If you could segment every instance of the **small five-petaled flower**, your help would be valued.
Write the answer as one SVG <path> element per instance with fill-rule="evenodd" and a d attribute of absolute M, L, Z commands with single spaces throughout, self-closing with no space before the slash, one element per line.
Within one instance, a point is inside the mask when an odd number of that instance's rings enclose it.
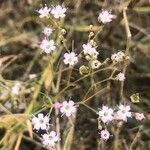
<path fill-rule="evenodd" d="M 49 124 L 49 120 L 48 116 L 45 116 L 41 113 L 40 113 L 36 116 L 38 117 L 34 116 L 32 119 L 33 128 L 37 130 L 43 129 L 41 130 L 46 130 Z"/>

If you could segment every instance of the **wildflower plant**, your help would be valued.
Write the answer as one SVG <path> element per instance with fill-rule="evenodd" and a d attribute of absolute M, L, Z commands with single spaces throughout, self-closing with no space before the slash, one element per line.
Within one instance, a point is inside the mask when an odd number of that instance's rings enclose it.
<path fill-rule="evenodd" d="M 39 20 L 43 27 L 38 43 L 38 54 L 33 61 L 35 64 L 37 57 L 40 57 L 39 64 L 42 64 L 42 71 L 38 74 L 28 72 L 28 78 L 25 74 L 24 81 L 28 79 L 27 83 L 23 82 L 15 82 L 9 87 L 10 95 L 16 97 L 16 107 L 17 109 L 18 96 L 21 100 L 22 97 L 30 97 L 31 99 L 27 101 L 27 107 L 24 111 L 24 117 L 22 125 L 22 133 L 18 138 L 23 138 L 24 131 L 28 131 L 30 136 L 30 141 L 38 139 L 38 145 L 47 149 L 67 150 L 71 149 L 75 135 L 78 131 L 76 127 L 82 117 L 79 112 L 84 108 L 87 111 L 94 114 L 90 119 L 96 121 L 96 133 L 91 130 L 97 140 L 99 145 L 104 146 L 106 142 L 110 140 L 114 141 L 113 149 L 117 149 L 122 127 L 134 120 L 141 122 L 146 119 L 145 114 L 136 110 L 134 106 L 125 95 L 125 83 L 128 78 L 127 69 L 130 60 L 131 35 L 126 8 L 122 8 L 123 18 L 123 25 L 127 39 L 125 48 L 120 46 L 121 51 L 117 49 L 110 51 L 111 55 L 107 57 L 102 54 L 108 51 L 104 49 L 103 43 L 99 43 L 99 37 L 107 26 L 111 25 L 117 18 L 117 13 L 112 10 L 101 8 L 95 19 L 98 24 L 87 25 L 87 28 L 84 29 L 86 33 L 85 38 L 78 43 L 74 37 L 70 37 L 72 31 L 75 27 L 75 32 L 81 30 L 75 25 L 68 26 L 65 22 L 70 11 L 69 5 L 61 4 L 45 4 L 36 11 Z M 109 95 L 114 89 L 115 98 Z M 133 138 L 131 142 L 131 149 L 136 139 Z M 20 121 L 14 128 L 15 130 L 20 125 Z M 24 95 L 21 92 L 23 88 L 26 91 Z M 11 107 L 11 105 L 7 102 L 7 106 Z M 84 116 L 89 115 L 84 112 Z M 140 132 L 142 128 L 138 128 Z M 109 98 L 106 97 L 108 93 Z M 33 64 L 31 63 L 31 69 Z M 103 98 L 105 95 L 105 101 Z M 18 143 L 17 141 L 16 148 Z"/>
<path fill-rule="evenodd" d="M 69 50 L 66 44 L 66 40 L 63 34 L 60 33 L 60 41 L 61 39 L 63 45 L 66 50 L 67 51 L 63 53 L 64 56 L 63 61 L 65 65 L 71 67 L 68 78 L 67 87 L 66 87 L 56 95 L 56 98 L 59 98 L 63 96 L 62 94 L 66 89 L 70 87 L 71 82 L 70 84 L 72 70 L 75 67 L 81 68 L 80 67 L 79 65 L 76 67 L 77 63 L 82 60 L 86 60 L 84 65 L 86 65 L 88 69 L 89 67 L 89 73 L 88 71 L 87 75 L 91 75 L 91 89 L 98 84 L 109 80 L 118 80 L 124 83 L 125 77 L 124 73 L 118 73 L 115 78 L 114 74 L 117 73 L 117 69 L 113 70 L 113 66 L 123 61 L 125 61 L 126 54 L 122 51 L 120 51 L 112 55 L 110 59 L 112 60 L 112 64 L 110 63 L 105 66 L 107 67 L 111 67 L 112 71 L 112 74 L 108 78 L 96 83 L 95 82 L 93 77 L 93 73 L 95 69 L 99 69 L 103 70 L 104 66 L 103 67 L 103 62 L 101 63 L 98 58 L 99 53 L 100 52 L 96 50 L 97 48 L 97 44 L 94 38 L 90 39 L 87 43 L 88 44 L 83 44 L 81 50 L 78 54 L 72 50 L 72 51 Z M 99 110 L 97 113 L 98 115 L 98 123 L 102 122 L 105 126 L 100 129 L 102 129 L 100 132 L 101 140 L 107 141 L 110 137 L 110 134 L 108 130 L 104 127 L 106 126 L 112 122 L 116 120 L 121 120 L 127 122 L 127 118 L 131 118 L 132 114 L 130 106 L 126 105 L 120 104 L 117 110 L 114 109 L 104 105 Z M 75 103 L 72 99 L 68 101 L 64 101 L 61 103 L 57 102 L 53 105 L 58 114 L 60 112 L 62 117 L 66 116 L 66 117 L 70 118 L 72 116 L 76 117 L 77 108 Z M 58 23 L 58 19 L 63 18 L 67 15 L 65 14 L 67 10 L 63 4 L 63 6 L 57 5 L 59 6 L 53 6 L 52 8 L 48 8 L 48 10 L 51 10 L 51 15 L 55 18 L 54 22 Z M 54 40 L 49 40 L 45 38 L 41 43 L 40 48 L 46 53 L 50 55 L 54 55 L 51 52 L 56 48 Z M 110 23 L 114 18 L 115 20 L 116 16 L 111 14 L 111 11 L 103 10 L 102 11 L 98 17 L 98 21 L 104 23 L 102 24 Z M 58 139 L 59 138 L 55 138 L 56 134 L 53 130 L 48 136 L 48 134 L 48 133 L 43 135 L 44 145 L 49 145 L 53 147 L 56 141 L 57 143 Z M 54 29 L 50 28 L 45 28 L 44 31 L 45 36 L 49 37 Z M 43 128 L 42 124 L 37 127 L 36 122 L 40 121 L 36 117 L 32 119 L 33 124 L 36 129 L 41 128 L 39 127 Z M 79 101 L 77 104 L 86 106 L 88 108 L 92 110 L 94 110 L 88 106 L 87 106 L 85 102 L 89 99 L 84 99 L 86 100 Z M 137 120 L 141 120 L 145 118 L 141 115 L 136 113 L 135 117 Z M 52 140 L 48 142 L 47 140 L 50 135 Z M 41 16 L 45 16 L 45 10 L 43 15 L 39 12 Z M 54 137 L 52 136 L 51 136 L 52 132 L 54 132 Z M 81 79 L 79 79 L 73 82 L 74 83 Z M 56 53 L 59 53 L 58 50 L 56 50 Z M 41 118 L 43 119 L 42 123 L 43 123 L 45 119 Z M 47 6 L 45 6 L 46 8 L 45 9 L 47 10 Z M 82 71 L 82 69 L 80 73 L 81 75 Z M 61 26 L 58 28 L 62 28 Z M 61 29 L 61 31 L 63 30 L 65 29 Z M 93 111 L 96 112 L 96 110 Z M 39 121 L 34 121 L 37 120 Z M 61 131 L 56 131 L 59 132 Z"/>

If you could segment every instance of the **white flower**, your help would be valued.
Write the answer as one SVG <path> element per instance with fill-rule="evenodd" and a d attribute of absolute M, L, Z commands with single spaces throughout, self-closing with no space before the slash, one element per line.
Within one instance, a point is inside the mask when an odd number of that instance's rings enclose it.
<path fill-rule="evenodd" d="M 93 57 L 96 57 L 97 58 L 98 53 L 94 47 L 91 47 L 93 46 L 89 43 L 85 44 L 82 45 L 84 54 L 87 55 L 87 54 Z"/>
<path fill-rule="evenodd" d="M 43 32 L 45 36 L 46 34 L 47 37 L 51 35 L 53 30 L 51 29 L 53 28 L 47 27 L 45 28 L 44 28 Z"/>
<path fill-rule="evenodd" d="M 101 133 L 101 139 L 106 140 L 108 140 L 110 136 L 110 133 L 105 129 L 106 130 L 101 130 L 100 135 Z"/>
<path fill-rule="evenodd" d="M 51 13 L 54 17 L 54 18 L 58 19 L 59 18 L 64 18 L 65 16 L 66 8 L 63 6 L 58 5 L 52 9 L 51 12 Z"/>
<path fill-rule="evenodd" d="M 121 62 L 125 56 L 126 55 L 122 52 L 120 51 L 117 53 L 112 54 L 111 58 L 113 62 L 114 61 L 117 62 Z"/>
<path fill-rule="evenodd" d="M 48 54 L 52 52 L 50 51 L 54 51 L 56 48 L 54 40 L 47 40 L 46 38 L 41 42 L 40 47 L 44 52 Z"/>
<path fill-rule="evenodd" d="M 141 121 L 141 120 L 145 119 L 145 117 L 143 113 L 135 113 L 135 117 L 136 119 Z"/>
<path fill-rule="evenodd" d="M 119 73 L 116 77 L 116 79 L 120 81 L 124 81 L 125 79 L 125 75 L 123 73 Z"/>
<path fill-rule="evenodd" d="M 96 69 L 100 67 L 101 65 L 100 61 L 96 60 L 93 60 L 91 63 L 91 65 L 92 69 Z"/>
<path fill-rule="evenodd" d="M 39 129 L 46 130 L 48 126 L 49 122 L 49 120 L 48 116 L 43 117 L 45 116 L 41 113 L 40 112 L 36 118 L 35 115 L 32 119 L 32 123 L 34 127 L 34 129 L 39 130 Z"/>
<path fill-rule="evenodd" d="M 78 62 L 78 58 L 74 52 L 70 52 L 72 53 L 65 53 L 64 56 L 64 63 L 66 64 L 70 64 L 68 65 L 73 66 Z"/>
<path fill-rule="evenodd" d="M 29 79 L 33 79 L 37 77 L 37 75 L 35 74 L 29 74 Z"/>
<path fill-rule="evenodd" d="M 59 140 L 59 138 L 55 131 L 51 131 L 50 133 L 42 135 L 42 139 L 43 143 L 44 146 L 49 149 L 53 149 L 56 145 L 56 144 Z"/>
<path fill-rule="evenodd" d="M 113 120 L 113 110 L 112 109 L 107 107 L 108 106 L 103 106 L 102 109 L 100 109 L 99 113 L 98 111 L 99 119 L 101 119 L 103 123 L 108 123 Z"/>
<path fill-rule="evenodd" d="M 18 82 L 16 83 L 15 84 L 12 88 L 11 91 L 12 94 L 17 95 L 19 94 L 21 84 Z"/>
<path fill-rule="evenodd" d="M 76 110 L 76 108 L 75 103 L 71 100 L 67 101 L 69 102 L 65 101 L 63 102 L 61 108 L 60 107 L 60 112 L 61 112 L 63 116 L 64 114 L 68 117 L 74 114 L 75 114 Z"/>
<path fill-rule="evenodd" d="M 126 106 L 121 104 L 118 106 L 119 110 L 114 114 L 114 118 L 117 120 L 120 120 L 127 121 L 128 116 L 129 117 L 132 117 L 132 115 L 130 111 L 131 110 L 130 106 Z"/>
<path fill-rule="evenodd" d="M 103 12 L 100 12 L 98 17 L 98 21 L 103 23 L 104 24 L 108 23 L 112 21 L 112 19 L 116 18 L 116 16 L 111 14 L 111 11 L 103 10 L 101 11 Z"/>
<path fill-rule="evenodd" d="M 47 17 L 49 16 L 49 12 L 52 10 L 45 5 L 45 7 L 38 10 L 38 13 L 41 15 L 38 17 L 42 18 Z"/>

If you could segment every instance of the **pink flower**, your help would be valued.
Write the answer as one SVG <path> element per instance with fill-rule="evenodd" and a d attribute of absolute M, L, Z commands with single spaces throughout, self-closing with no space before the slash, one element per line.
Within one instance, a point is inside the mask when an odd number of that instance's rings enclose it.
<path fill-rule="evenodd" d="M 47 37 L 51 35 L 53 30 L 51 30 L 53 29 L 49 27 L 45 27 L 43 31 L 44 35 L 48 36 Z"/>
<path fill-rule="evenodd" d="M 100 133 L 101 137 L 101 139 L 106 140 L 108 140 L 110 136 L 110 133 L 105 129 L 106 130 L 102 130 Z"/>
<path fill-rule="evenodd" d="M 62 105 L 61 103 L 57 102 L 56 101 L 53 105 L 55 109 L 55 110 L 59 111 Z"/>
<path fill-rule="evenodd" d="M 135 113 L 135 118 L 140 121 L 144 119 L 145 119 L 145 117 L 143 113 Z"/>
<path fill-rule="evenodd" d="M 120 81 L 124 81 L 125 79 L 125 75 L 123 73 L 119 73 L 116 77 L 116 79 Z"/>

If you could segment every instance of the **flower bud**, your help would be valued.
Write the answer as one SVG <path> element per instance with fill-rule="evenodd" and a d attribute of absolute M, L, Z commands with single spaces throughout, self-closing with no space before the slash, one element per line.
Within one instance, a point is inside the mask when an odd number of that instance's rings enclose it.
<path fill-rule="evenodd" d="M 66 30 L 64 29 L 62 29 L 61 32 L 62 35 L 65 35 L 66 34 Z"/>
<path fill-rule="evenodd" d="M 90 44 L 94 47 L 96 47 L 97 44 L 96 43 L 94 40 L 90 40 Z"/>
<path fill-rule="evenodd" d="M 89 27 L 91 31 L 93 27 L 93 26 L 94 25 L 90 25 Z"/>
<path fill-rule="evenodd" d="M 95 35 L 94 32 L 90 32 L 89 35 L 89 39 L 90 39 Z"/>
<path fill-rule="evenodd" d="M 79 72 L 81 75 L 85 75 L 89 73 L 89 67 L 83 65 L 79 68 Z"/>
<path fill-rule="evenodd" d="M 91 57 L 88 55 L 86 55 L 85 58 L 88 62 L 89 61 L 91 60 Z"/>

